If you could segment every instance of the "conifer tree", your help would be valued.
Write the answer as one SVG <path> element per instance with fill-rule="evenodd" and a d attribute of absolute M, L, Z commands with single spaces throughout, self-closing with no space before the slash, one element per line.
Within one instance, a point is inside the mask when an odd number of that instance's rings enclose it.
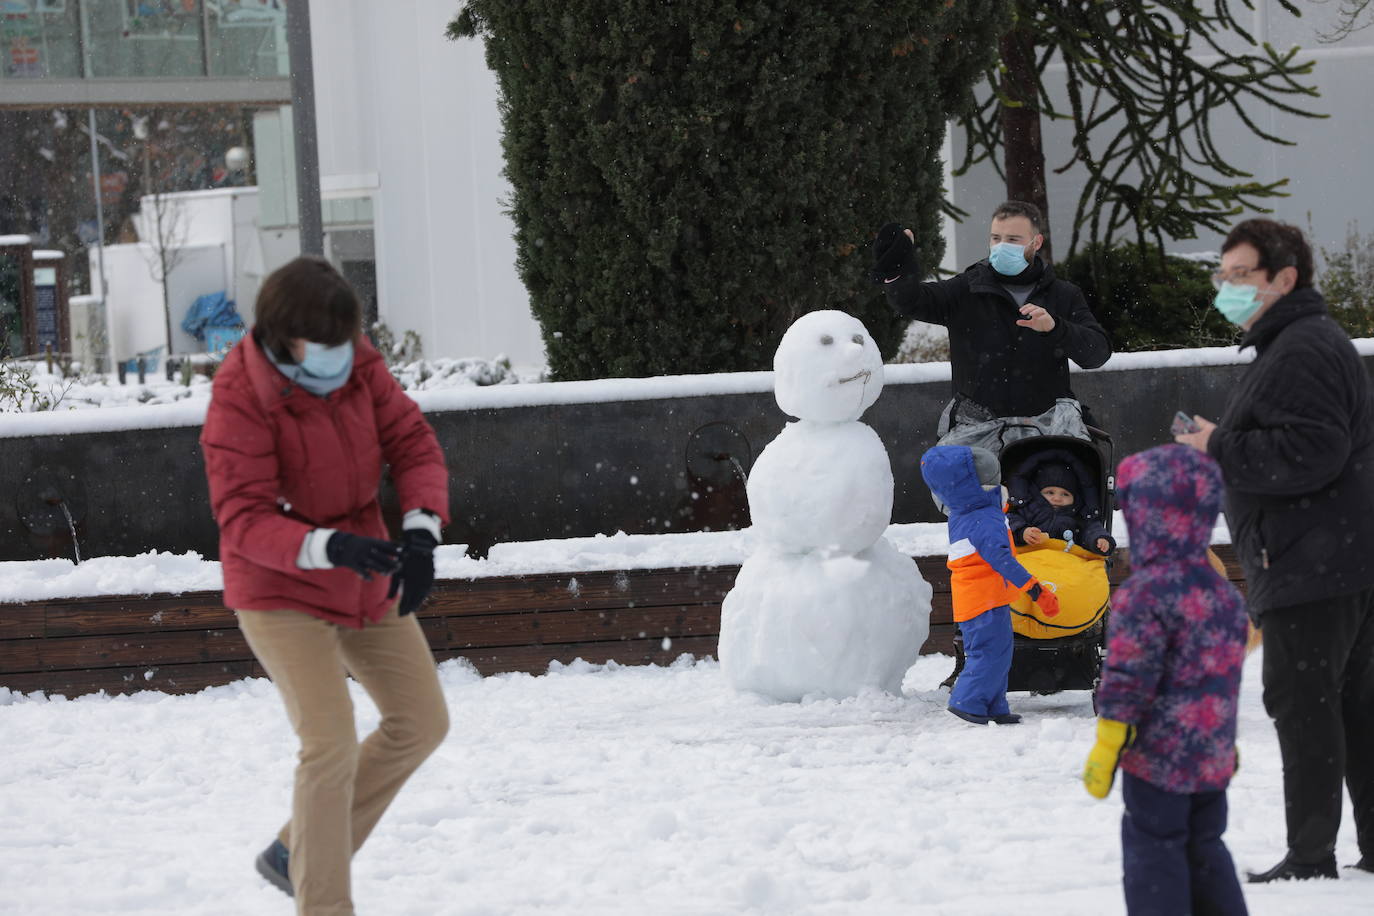
<path fill-rule="evenodd" d="M 971 103 L 970 87 L 996 50 L 996 3 L 946 0 L 848 0 L 844 4 L 703 0 L 562 0 L 558 3 L 469 0 L 449 28 L 451 38 L 481 36 L 499 84 L 505 158 L 521 275 L 543 332 L 551 373 L 558 379 L 766 369 L 780 336 L 799 314 L 822 308 L 844 309 L 862 319 L 888 355 L 896 350 L 902 326 L 866 277 L 872 234 L 881 223 L 900 218 L 917 229 L 924 264 L 939 263 L 943 141 L 946 119 Z"/>

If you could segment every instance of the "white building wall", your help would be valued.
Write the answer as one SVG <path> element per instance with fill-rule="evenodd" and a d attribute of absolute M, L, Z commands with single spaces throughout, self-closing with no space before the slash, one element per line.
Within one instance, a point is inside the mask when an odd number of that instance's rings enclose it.
<path fill-rule="evenodd" d="M 543 345 L 516 270 L 512 220 L 502 212 L 502 201 L 511 191 L 504 177 L 495 76 L 485 66 L 482 41 L 448 41 L 444 32 L 457 7 L 449 0 L 393 0 L 384 5 L 366 0 L 312 0 L 311 17 L 322 187 L 326 196 L 372 196 L 380 317 L 397 333 L 412 329 L 421 333 L 426 353 L 432 356 L 508 356 L 518 364 L 543 363 Z"/>

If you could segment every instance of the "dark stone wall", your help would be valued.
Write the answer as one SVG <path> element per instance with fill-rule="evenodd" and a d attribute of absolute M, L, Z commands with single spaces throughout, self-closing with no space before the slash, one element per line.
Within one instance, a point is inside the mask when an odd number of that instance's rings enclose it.
<path fill-rule="evenodd" d="M 550 406 L 445 411 L 428 414 L 449 460 L 453 522 L 445 535 L 448 542 L 467 542 L 480 551 L 495 542 L 615 533 L 654 533 L 739 527 L 749 524 L 743 484 L 734 462 L 745 471 L 787 421 L 769 393 Z M 74 517 L 83 556 L 130 555 L 153 549 L 217 556 L 217 532 L 210 513 L 196 427 L 1 439 L 0 561 L 72 555 L 71 535 L 61 509 L 64 504 Z M 1117 458 L 1169 440 L 1168 425 L 1176 408 L 1216 418 L 1243 365 L 1125 370 L 1075 374 L 1075 390 L 1101 427 L 1114 436 Z M 896 482 L 894 522 L 940 520 L 918 473 L 919 454 L 934 441 L 935 422 L 949 394 L 947 381 L 889 385 L 865 418 L 888 446 Z M 383 502 L 394 524 L 398 512 L 393 492 L 383 485 Z"/>

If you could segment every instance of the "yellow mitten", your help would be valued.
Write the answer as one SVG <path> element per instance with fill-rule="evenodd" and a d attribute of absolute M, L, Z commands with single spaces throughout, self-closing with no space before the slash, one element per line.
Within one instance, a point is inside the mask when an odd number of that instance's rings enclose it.
<path fill-rule="evenodd" d="M 1108 795 L 1112 787 L 1121 752 L 1135 740 L 1136 731 L 1134 726 L 1121 722 L 1099 717 L 1096 728 L 1096 741 L 1087 758 L 1082 777 L 1086 790 L 1094 797 L 1102 799 Z"/>

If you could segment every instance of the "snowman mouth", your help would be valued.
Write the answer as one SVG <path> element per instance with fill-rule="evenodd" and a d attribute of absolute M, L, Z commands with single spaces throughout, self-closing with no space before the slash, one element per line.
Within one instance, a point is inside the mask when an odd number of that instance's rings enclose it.
<path fill-rule="evenodd" d="M 851 377 L 838 379 L 837 384 L 843 384 L 861 379 L 866 383 L 869 379 L 871 375 L 871 370 L 861 370 Z"/>

